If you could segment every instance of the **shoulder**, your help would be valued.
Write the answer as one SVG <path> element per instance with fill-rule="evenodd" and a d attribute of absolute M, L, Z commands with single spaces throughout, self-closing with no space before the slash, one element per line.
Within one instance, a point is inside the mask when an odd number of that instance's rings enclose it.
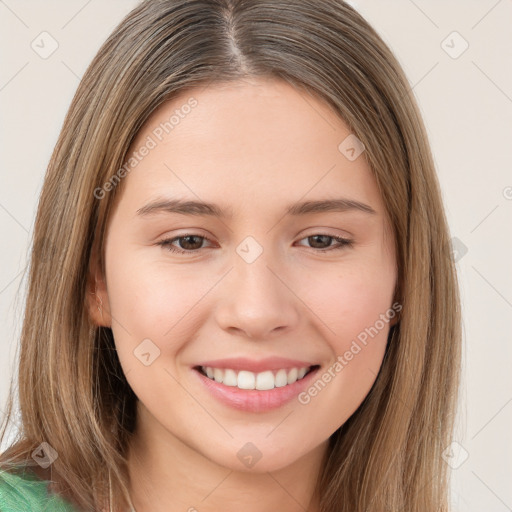
<path fill-rule="evenodd" d="M 73 508 L 56 495 L 48 494 L 47 486 L 48 481 L 40 479 L 37 475 L 29 470 L 22 470 L 15 472 L 9 472 L 4 470 L 0 470 L 0 512 L 43 512 L 47 511 L 56 512 L 72 512 Z"/>

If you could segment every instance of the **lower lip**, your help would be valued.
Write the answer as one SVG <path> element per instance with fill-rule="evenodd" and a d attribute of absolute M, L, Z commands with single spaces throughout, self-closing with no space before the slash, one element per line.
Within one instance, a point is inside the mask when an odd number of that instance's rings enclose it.
<path fill-rule="evenodd" d="M 227 386 L 205 376 L 198 369 L 193 369 L 193 371 L 214 397 L 222 403 L 233 408 L 244 411 L 257 413 L 264 412 L 279 408 L 292 400 L 300 393 L 309 386 L 319 369 L 317 366 L 304 377 L 292 384 L 267 390 L 244 390 L 237 387 Z"/>

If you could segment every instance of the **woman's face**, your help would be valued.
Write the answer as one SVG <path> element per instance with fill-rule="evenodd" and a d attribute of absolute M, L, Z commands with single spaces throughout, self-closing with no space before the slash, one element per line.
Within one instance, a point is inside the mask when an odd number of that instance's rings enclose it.
<path fill-rule="evenodd" d="M 361 148 L 345 124 L 324 103 L 279 81 L 261 81 L 212 86 L 182 93 L 156 110 L 139 134 L 128 155 L 135 159 L 125 167 L 123 189 L 109 222 L 105 248 L 105 275 L 97 290 L 105 306 L 99 322 L 112 327 L 119 358 L 129 383 L 139 400 L 139 419 L 148 431 L 177 439 L 217 464 L 239 470 L 271 471 L 286 466 L 320 446 L 354 413 L 374 383 L 384 355 L 389 328 L 397 319 L 392 307 L 396 273 L 394 241 L 379 191 Z"/>

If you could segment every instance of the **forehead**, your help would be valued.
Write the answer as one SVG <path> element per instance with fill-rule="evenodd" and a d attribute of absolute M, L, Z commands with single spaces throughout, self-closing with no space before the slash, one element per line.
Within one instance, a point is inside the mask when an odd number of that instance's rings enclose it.
<path fill-rule="evenodd" d="M 378 210 L 380 199 L 374 179 L 363 153 L 353 161 L 348 158 L 339 147 L 351 134 L 347 124 L 321 100 L 282 81 L 262 79 L 212 85 L 185 90 L 155 110 L 138 134 L 126 158 L 138 151 L 140 161 L 125 179 L 125 192 L 129 198 L 148 198 L 169 194 L 206 199 L 220 204 L 235 205 L 231 212 L 249 206 L 248 199 L 257 200 L 259 208 L 265 204 L 295 201 L 320 194 L 324 197 L 346 195 L 353 199 L 374 203 Z"/>

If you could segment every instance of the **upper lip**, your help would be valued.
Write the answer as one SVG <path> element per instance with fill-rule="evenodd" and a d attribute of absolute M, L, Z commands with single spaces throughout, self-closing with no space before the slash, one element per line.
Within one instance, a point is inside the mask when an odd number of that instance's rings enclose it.
<path fill-rule="evenodd" d="M 240 357 L 238 358 L 229 358 L 205 361 L 195 366 L 209 367 L 223 369 L 244 370 L 256 373 L 271 370 L 298 368 L 315 366 L 318 363 L 315 363 L 279 357 L 273 357 L 257 360 Z"/>

